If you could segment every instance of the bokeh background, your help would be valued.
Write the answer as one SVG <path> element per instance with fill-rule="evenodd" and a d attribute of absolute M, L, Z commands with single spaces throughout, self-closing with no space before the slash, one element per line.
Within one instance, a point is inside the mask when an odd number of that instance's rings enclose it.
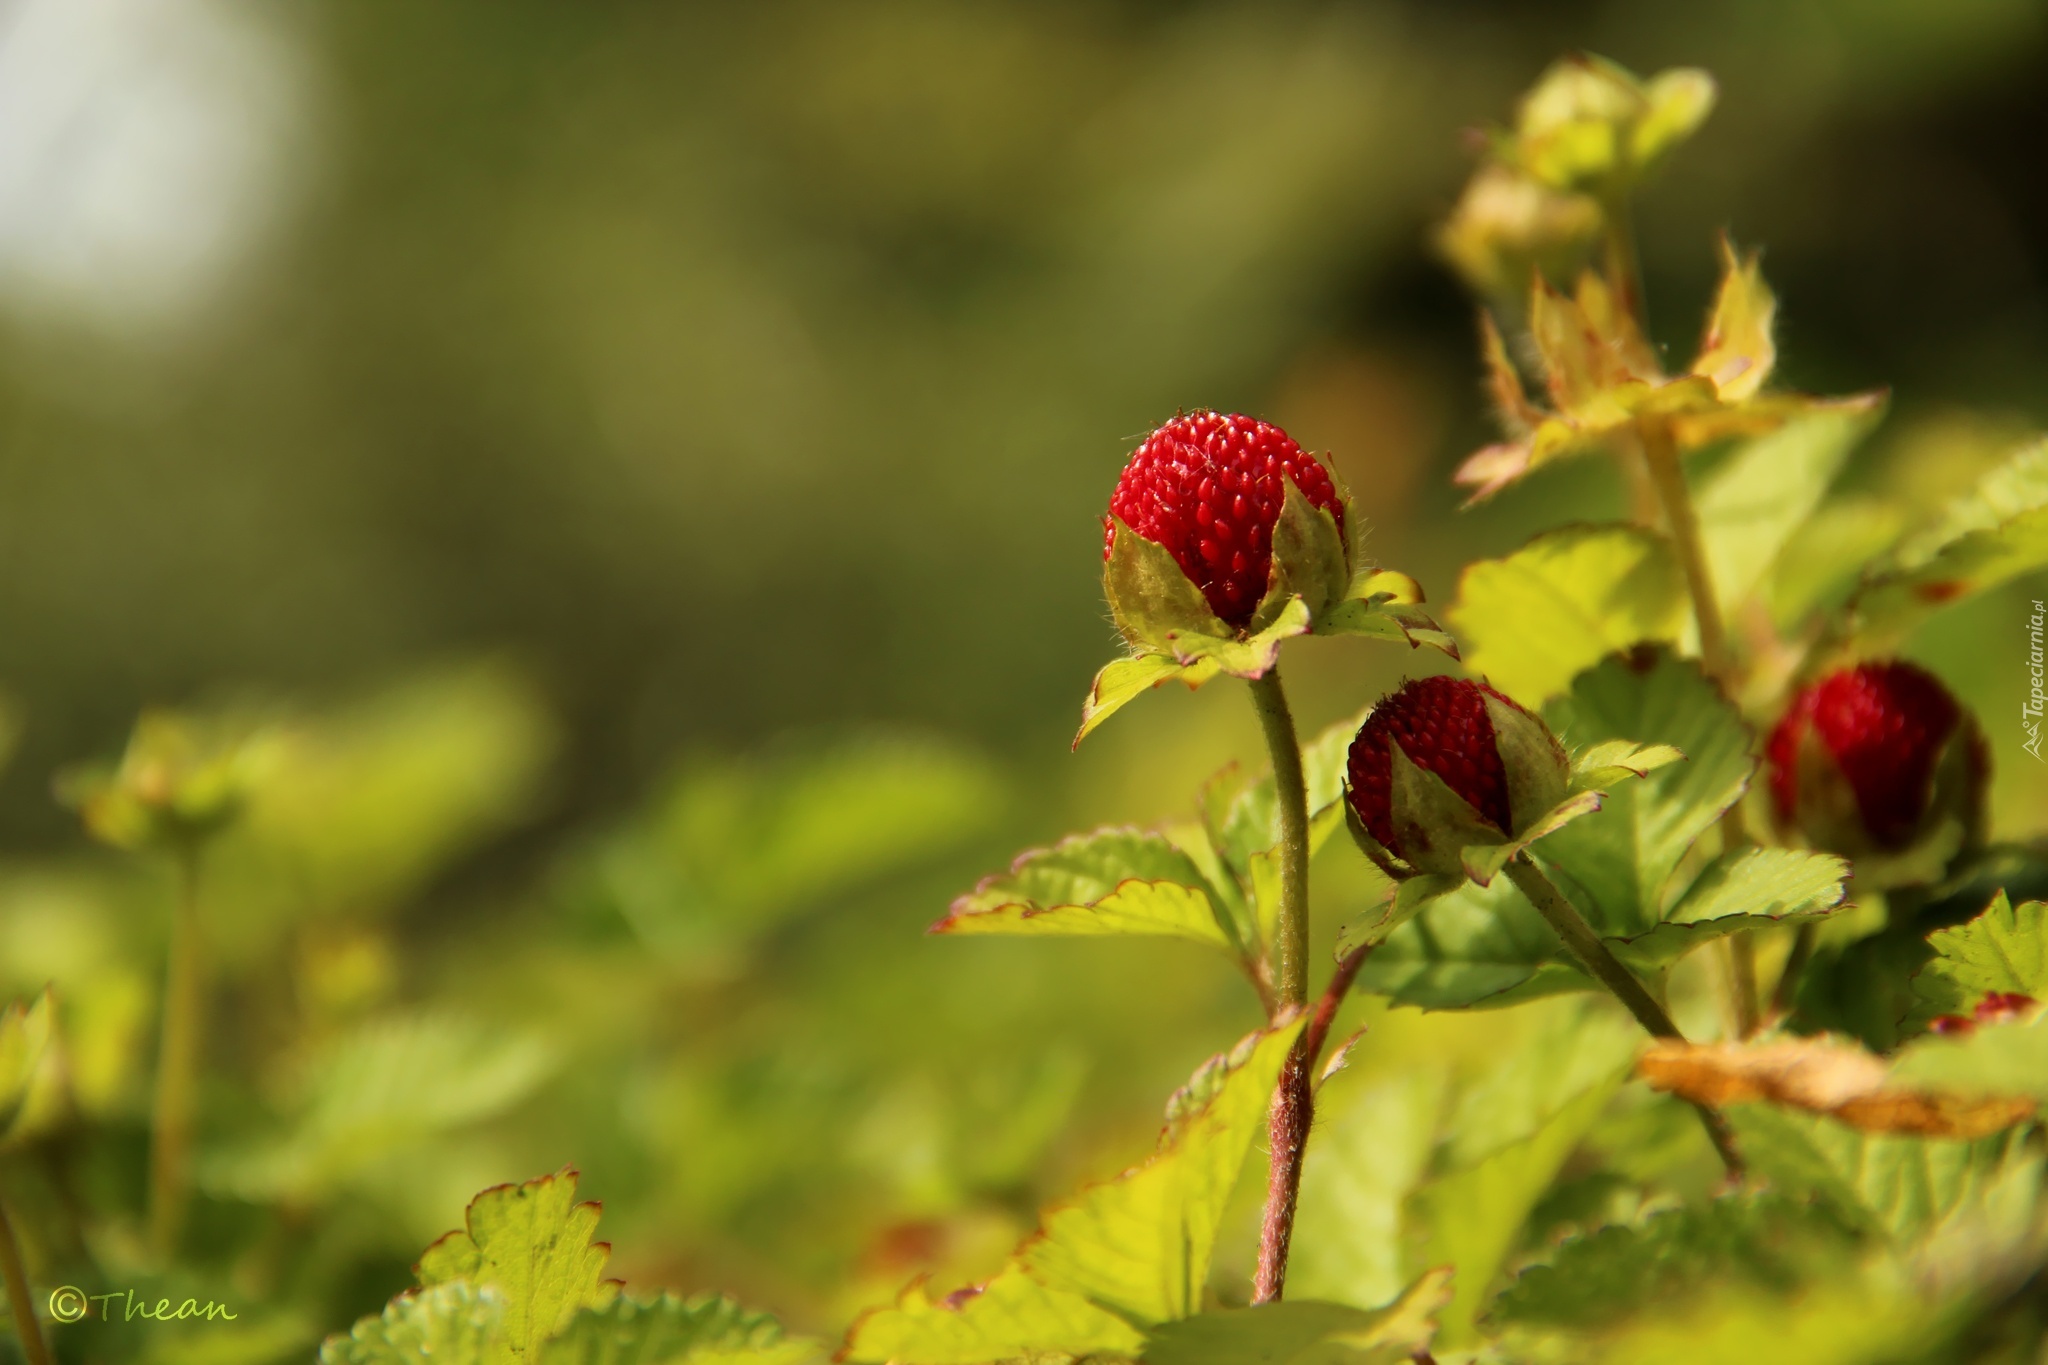
<path fill-rule="evenodd" d="M 404 1284 L 409 1260 L 481 1184 L 578 1164 L 631 1279 L 734 1290 L 825 1332 L 918 1273 L 988 1268 L 1045 1197 L 1136 1155 L 1166 1090 L 1256 1016 L 1224 969 L 1171 945 L 932 942 L 918 933 L 972 877 L 1071 827 L 1181 812 L 1192 781 L 1257 745 L 1250 709 L 1226 686 L 1138 706 L 1070 756 L 1082 690 L 1115 643 L 1099 595 L 1100 510 L 1128 449 L 1175 409 L 1207 405 L 1264 415 L 1335 459 L 1372 522 L 1376 552 L 1449 600 L 1460 564 L 1620 504 L 1601 461 L 1565 468 L 1460 514 L 1448 471 L 1487 438 L 1469 299 L 1428 246 L 1473 162 L 1468 138 L 1565 50 L 1714 71 L 1722 105 L 1642 203 L 1652 328 L 1683 352 L 1713 286 L 1715 232 L 1767 248 L 1787 384 L 1823 393 L 1890 386 L 1892 414 L 1848 475 L 1851 488 L 1931 507 L 2048 417 L 2048 12 L 2029 0 L 1781 0 L 1683 5 L 1477 3 L 830 2 L 10 0 L 0 6 L 0 682 L 20 734 L 0 787 L 0 974 L 10 990 L 66 989 L 101 1137 L 6 1178 L 38 1226 L 65 1227 L 65 1188 L 135 1202 L 167 875 L 90 846 L 50 788 L 64 764 L 115 754 L 145 705 L 271 717 L 270 787 L 213 877 L 219 955 L 195 1274 L 275 1311 L 279 1341 L 341 1324 Z M 1912 645 L 1988 716 L 2018 709 L 2026 601 L 2038 580 L 1950 612 Z M 1304 642 L 1293 681 L 1310 728 L 1354 711 L 1422 659 L 1361 642 Z M 2048 781 L 1994 724 L 2000 821 L 2038 829 Z M 49 1261 L 120 1243 L 119 1218 L 35 1235 Z M 334 1099 L 353 1064 L 392 1111 L 363 1135 L 364 1098 Z M 1442 1047 L 1488 1046 L 1484 1016 L 1431 1034 Z"/>

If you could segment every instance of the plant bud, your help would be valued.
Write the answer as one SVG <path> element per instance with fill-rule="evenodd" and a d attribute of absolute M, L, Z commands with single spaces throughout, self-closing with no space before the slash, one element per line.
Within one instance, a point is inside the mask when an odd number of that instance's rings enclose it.
<path fill-rule="evenodd" d="M 1476 844 L 1504 844 L 1522 834 L 1566 797 L 1571 767 L 1564 748 L 1541 720 L 1484 683 L 1442 676 L 1410 680 L 1375 706 L 1349 749 L 1347 798 L 1361 846 L 1393 877 L 1425 872 L 1464 877 L 1463 849 Z"/>

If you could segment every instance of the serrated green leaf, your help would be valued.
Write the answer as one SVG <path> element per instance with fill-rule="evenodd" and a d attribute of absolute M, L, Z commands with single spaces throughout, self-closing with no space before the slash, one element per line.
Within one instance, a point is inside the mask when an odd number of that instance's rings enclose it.
<path fill-rule="evenodd" d="M 1227 920 L 1218 914 L 1217 894 L 1189 855 L 1161 835 L 1127 828 L 1107 829 L 1071 837 L 1052 847 L 1023 854 L 1008 872 L 991 877 L 954 902 L 947 916 L 931 927 L 933 933 L 1090 935 L 1129 934 L 1183 937 L 1235 952 L 1240 950 Z"/>
<path fill-rule="evenodd" d="M 1733 612 L 1754 590 L 1789 539 L 1805 525 L 1850 454 L 1880 420 L 1883 406 L 1876 403 L 1866 408 L 1827 407 L 1791 421 L 1777 430 L 1747 442 L 1701 483 L 1694 496 L 1711 579 L 1724 616 Z"/>
<path fill-rule="evenodd" d="M 1264 1119 L 1283 1059 L 1301 1028 L 1297 1024 L 1253 1035 L 1240 1048 L 1197 1074 L 1198 1103 L 1183 1097 L 1170 1106 L 1164 1146 L 1150 1161 L 1046 1214 L 1041 1235 L 1021 1248 L 1020 1261 L 1042 1280 L 1079 1291 L 1097 1303 L 1139 1323 L 1158 1323 L 1186 1316 L 1198 1309 L 1222 1213 L 1253 1141 L 1264 1132 Z"/>
<path fill-rule="evenodd" d="M 964 1365 L 1047 1353 L 1135 1355 L 1143 1344 L 1142 1328 L 1189 1316 L 1199 1307 L 1219 1224 L 1251 1144 L 1263 1131 L 1266 1110 L 1283 1061 L 1301 1030 L 1300 1022 L 1253 1034 L 1203 1066 L 1170 1103 L 1159 1147 L 1149 1160 L 1047 1212 L 1039 1231 L 1018 1247 L 1006 1269 L 984 1285 L 935 1302 L 915 1284 L 892 1307 L 870 1311 L 852 1327 L 840 1358 L 855 1362 L 890 1361 L 897 1365 Z"/>
<path fill-rule="evenodd" d="M 2028 1097 L 2048 1103 L 2048 1027 L 2043 1027 L 2044 1014 L 2037 1014 L 2031 1020 L 1983 1026 L 1961 1036 L 1926 1036 L 1910 1043 L 1898 1054 L 1890 1076 L 1894 1084 L 1969 1096 Z"/>
<path fill-rule="evenodd" d="M 1857 1225 L 1907 1244 L 1971 1200 L 2024 1152 L 2024 1138 L 2017 1130 L 1979 1139 L 1940 1139 L 1868 1133 L 1827 1117 L 1788 1108 L 1753 1104 L 1733 1106 L 1725 1112 L 1750 1167 L 1786 1193 L 1819 1195 Z"/>
<path fill-rule="evenodd" d="M 1441 1319 L 1444 1343 L 1452 1346 L 1472 1341 L 1475 1321 L 1492 1296 L 1498 1275 L 1529 1213 L 1621 1085 L 1637 1044 L 1633 1029 L 1607 1010 L 1559 1006 L 1484 1076 L 1460 1095 L 1446 1125 L 1451 1140 L 1444 1158 L 1453 1169 L 1421 1188 L 1413 1197 L 1412 1210 L 1423 1235 L 1417 1263 L 1456 1266 L 1456 1291 Z"/>
<path fill-rule="evenodd" d="M 723 1296 L 701 1295 L 686 1300 L 665 1293 L 650 1301 L 620 1295 L 603 1307 L 581 1309 L 563 1332 L 542 1346 L 538 1365 L 795 1365 L 822 1355 L 818 1342 L 785 1336 L 781 1325 L 769 1314 L 750 1310 Z"/>
<path fill-rule="evenodd" d="M 1205 787 L 1204 816 L 1210 842 L 1225 864 L 1252 916 L 1246 939 L 1269 940 L 1278 909 L 1281 864 L 1279 808 L 1271 771 L 1231 793 L 1218 778 Z M 1301 748 L 1307 807 L 1310 813 L 1309 850 L 1312 858 L 1344 822 L 1343 790 L 1349 747 L 1366 715 L 1365 711 L 1328 727 Z"/>
<path fill-rule="evenodd" d="M 485 1365 L 503 1359 L 498 1342 L 506 1306 L 504 1297 L 494 1289 L 457 1280 L 402 1294 L 392 1299 L 380 1315 L 361 1318 L 347 1336 L 331 1336 L 320 1346 L 320 1365 L 414 1365 L 427 1360 L 439 1365 Z"/>
<path fill-rule="evenodd" d="M 499 1337 L 487 1360 L 502 1365 L 534 1365 L 542 1342 L 561 1331 L 580 1309 L 605 1306 L 617 1292 L 617 1284 L 601 1279 L 610 1247 L 591 1239 L 600 1215 L 596 1204 L 575 1203 L 575 1172 L 566 1170 L 519 1185 L 503 1185 L 478 1194 L 465 1212 L 465 1229 L 447 1234 L 425 1251 L 415 1271 L 423 1289 L 459 1280 L 497 1290 L 505 1302 Z"/>
<path fill-rule="evenodd" d="M 207 1188 L 241 1198 L 310 1201 L 326 1197 L 393 1153 L 502 1112 L 534 1091 L 560 1064 L 559 1052 L 538 1035 L 441 1014 L 376 1019 L 345 1033 L 308 1059 L 292 1088 L 296 1122 L 273 1141 L 207 1153 L 200 1171 Z"/>
<path fill-rule="evenodd" d="M 1908 1028 L 1922 1028 L 1936 1016 L 1946 1014 L 1968 1015 L 1984 996 L 1993 992 L 2016 993 L 2048 1002 L 2048 903 L 2033 901 L 2014 907 L 2001 888 L 1982 913 L 1963 924 L 1931 933 L 1926 942 L 1936 955 L 1912 977 L 1913 1006 L 1907 1020 Z"/>
<path fill-rule="evenodd" d="M 1344 1304 L 1296 1298 L 1239 1309 L 1213 1311 L 1162 1326 L 1149 1336 L 1142 1359 L 1146 1365 L 1404 1365 L 1427 1347 L 1435 1335 L 1435 1316 L 1450 1299 L 1450 1271 L 1429 1271 L 1388 1306 L 1371 1312 Z"/>
<path fill-rule="evenodd" d="M 1603 790 L 1613 783 L 1646 776 L 1650 773 L 1686 758 L 1685 754 L 1674 746 L 1666 744 L 1641 744 L 1627 739 L 1613 739 L 1590 745 L 1573 756 L 1571 784 L 1574 790 Z"/>
<path fill-rule="evenodd" d="M 1813 513 L 1777 555 L 1764 585 L 1764 596 L 1775 624 L 1786 634 L 1793 634 L 1813 613 L 1837 609 L 1847 600 L 1866 568 L 1897 543 L 1908 521 L 1904 510 L 1895 503 L 1868 496 L 1846 496 L 1827 501 Z"/>
<path fill-rule="evenodd" d="M 1645 641 L 1676 641 L 1682 636 L 1687 618 L 1683 582 L 1667 540 L 1653 532 L 1630 526 L 1581 524 L 1542 534 L 1505 559 L 1480 561 L 1465 568 L 1448 619 L 1465 643 L 1467 665 L 1506 693 L 1533 707 L 1566 689 L 1577 675 L 1614 651 Z M 1672 740 L 1671 736 L 1636 736 Z"/>
<path fill-rule="evenodd" d="M 1484 888 L 1470 881 L 1428 903 L 1414 919 L 1394 930 L 1364 963 L 1357 977 L 1357 989 L 1389 996 L 1396 1003 L 1431 1009 L 1495 1007 L 1554 993 L 1595 988 L 1594 982 L 1566 960 L 1557 936 L 1505 877 Z"/>
<path fill-rule="evenodd" d="M 1168 655 L 1147 653 L 1112 661 L 1097 673 L 1084 706 L 1082 724 L 1073 741 L 1074 748 L 1111 715 L 1138 696 L 1171 681 L 1180 681 L 1192 691 L 1221 673 L 1220 664 L 1214 660 L 1184 663 Z"/>
<path fill-rule="evenodd" d="M 1862 653 L 1886 652 L 1939 609 L 2048 565 L 2048 441 L 2038 441 L 2027 446 L 1980 481 L 1976 489 L 1951 503 L 1934 526 L 1903 543 L 1892 563 L 1867 580 L 1838 615 L 1815 658 L 1829 659 L 1851 642 Z"/>
<path fill-rule="evenodd" d="M 1659 971 L 1711 939 L 1790 920 L 1807 921 L 1826 916 L 1840 905 L 1847 863 L 1831 855 L 1776 848 L 1747 848 L 1720 855 L 1699 875 L 1660 925 L 1611 944 L 1624 962 L 1639 971 Z"/>
<path fill-rule="evenodd" d="M 1617 739 L 1675 745 L 1688 759 L 1613 789 L 1601 811 L 1549 836 L 1541 846 L 1542 858 L 1558 866 L 1579 894 L 1572 897 L 1602 936 L 1635 936 L 1662 922 L 1678 888 L 1671 886 L 1673 874 L 1694 842 L 1741 796 L 1752 771 L 1749 733 L 1740 716 L 1696 665 L 1661 649 L 1607 659 L 1574 680 L 1570 695 L 1546 708 L 1546 717 L 1568 744 L 1588 744 Z"/>
<path fill-rule="evenodd" d="M 1496 1322 L 1582 1329 L 1606 1326 L 1693 1296 L 1706 1284 L 1719 1281 L 1784 1293 L 1843 1259 L 1853 1246 L 1846 1229 L 1820 1206 L 1773 1192 L 1744 1191 L 1700 1205 L 1661 1210 L 1636 1222 L 1601 1227 L 1561 1243 L 1546 1262 L 1525 1269 L 1502 1293 L 1488 1316 Z"/>

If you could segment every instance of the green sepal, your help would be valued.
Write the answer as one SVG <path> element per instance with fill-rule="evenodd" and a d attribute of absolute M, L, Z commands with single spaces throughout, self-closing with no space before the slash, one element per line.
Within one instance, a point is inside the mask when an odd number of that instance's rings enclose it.
<path fill-rule="evenodd" d="M 1272 623 L 1246 638 L 1166 631 L 1161 652 L 1116 660 L 1099 671 L 1084 706 L 1083 723 L 1074 741 L 1075 747 L 1105 719 L 1142 692 L 1176 679 L 1195 689 L 1221 673 L 1250 680 L 1264 675 L 1276 662 L 1282 642 L 1310 631 L 1310 613 L 1300 598 L 1290 598 Z"/>
<path fill-rule="evenodd" d="M 1120 519 L 1112 516 L 1113 542 L 1103 573 L 1104 590 L 1118 630 L 1134 649 L 1173 654 L 1172 639 L 1177 632 L 1229 637 L 1236 633 L 1213 612 L 1199 586 L 1190 579 L 1166 548 L 1138 534 Z"/>
<path fill-rule="evenodd" d="M 1269 584 L 1249 624 L 1255 633 L 1279 618 L 1291 598 L 1299 598 L 1307 605 L 1311 621 L 1323 615 L 1327 607 L 1344 599 L 1352 578 L 1349 546 L 1331 511 L 1311 504 L 1290 475 L 1284 478 L 1283 505 L 1271 531 Z"/>
<path fill-rule="evenodd" d="M 1212 660 L 1186 665 L 1164 654 L 1140 654 L 1115 660 L 1098 671 L 1084 706 L 1082 724 L 1073 742 L 1074 749 L 1099 725 L 1128 702 L 1144 692 L 1176 680 L 1193 690 L 1220 673 L 1220 665 Z"/>
<path fill-rule="evenodd" d="M 1389 814 L 1404 862 L 1417 871 L 1455 877 L 1466 874 L 1465 854 L 1470 847 L 1503 844 L 1510 836 L 1490 823 L 1440 777 L 1410 760 L 1397 741 L 1388 740 L 1390 765 Z"/>
<path fill-rule="evenodd" d="M 1523 833 L 1566 798 L 1571 764 L 1560 742 L 1542 721 L 1524 710 L 1482 692 L 1482 702 L 1493 731 L 1496 750 L 1501 760 L 1506 782 L 1512 833 Z"/>
<path fill-rule="evenodd" d="M 1515 857 L 1537 841 L 1581 817 L 1599 811 L 1604 793 L 1596 791 L 1574 793 L 1538 818 L 1524 833 L 1505 843 L 1494 845 L 1468 846 L 1463 852 L 1463 862 L 1467 876 L 1484 887 Z"/>
<path fill-rule="evenodd" d="M 1340 959 L 1363 946 L 1376 946 L 1431 903 L 1460 889 L 1467 881 L 1462 875 L 1458 877 L 1421 874 L 1396 883 L 1380 905 L 1354 918 L 1340 932 L 1335 952 Z"/>
<path fill-rule="evenodd" d="M 1344 594 L 1312 622 L 1315 634 L 1326 636 L 1355 636 L 1405 644 L 1412 648 L 1428 645 L 1455 659 L 1462 658 L 1458 644 L 1420 605 L 1424 600 L 1421 588 L 1411 576 L 1394 571 L 1367 567 L 1358 570 Z"/>
<path fill-rule="evenodd" d="M 1644 778 L 1652 771 L 1685 759 L 1685 754 L 1676 747 L 1665 744 L 1640 744 L 1626 739 L 1616 739 L 1590 745 L 1573 756 L 1570 783 L 1572 791 L 1602 790 L 1611 784 L 1632 778 Z"/>

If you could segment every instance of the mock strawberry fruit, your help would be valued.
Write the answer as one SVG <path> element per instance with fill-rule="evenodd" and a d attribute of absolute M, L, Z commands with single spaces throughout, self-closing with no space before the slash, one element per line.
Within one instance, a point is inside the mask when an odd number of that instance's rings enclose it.
<path fill-rule="evenodd" d="M 1898 876 L 1909 881 L 1936 874 L 1956 850 L 1979 841 L 1989 756 L 1979 729 L 1938 679 L 1917 666 L 1900 661 L 1871 661 L 1837 670 L 1803 689 L 1770 735 L 1766 748 L 1772 800 L 1780 825 L 1801 831 L 1814 846 L 1859 860 L 1858 874 L 1868 880 L 1863 864 L 1905 861 Z"/>
<path fill-rule="evenodd" d="M 1328 469 L 1276 426 L 1248 417 L 1202 411 L 1177 417 L 1154 431 L 1136 450 L 1121 474 L 1105 518 L 1105 583 L 1119 627 L 1139 647 L 1163 648 L 1173 632 L 1237 633 L 1261 627 L 1287 596 L 1303 596 L 1313 612 L 1344 594 L 1350 573 L 1345 504 Z M 1290 519 L 1289 488 L 1298 494 Z"/>
<path fill-rule="evenodd" d="M 1562 746 L 1542 721 L 1486 684 L 1444 676 L 1412 679 L 1373 708 L 1349 750 L 1347 796 L 1362 846 L 1393 876 L 1421 871 L 1463 876 L 1462 850 L 1475 844 L 1505 844 L 1555 807 L 1566 793 L 1570 763 Z"/>

